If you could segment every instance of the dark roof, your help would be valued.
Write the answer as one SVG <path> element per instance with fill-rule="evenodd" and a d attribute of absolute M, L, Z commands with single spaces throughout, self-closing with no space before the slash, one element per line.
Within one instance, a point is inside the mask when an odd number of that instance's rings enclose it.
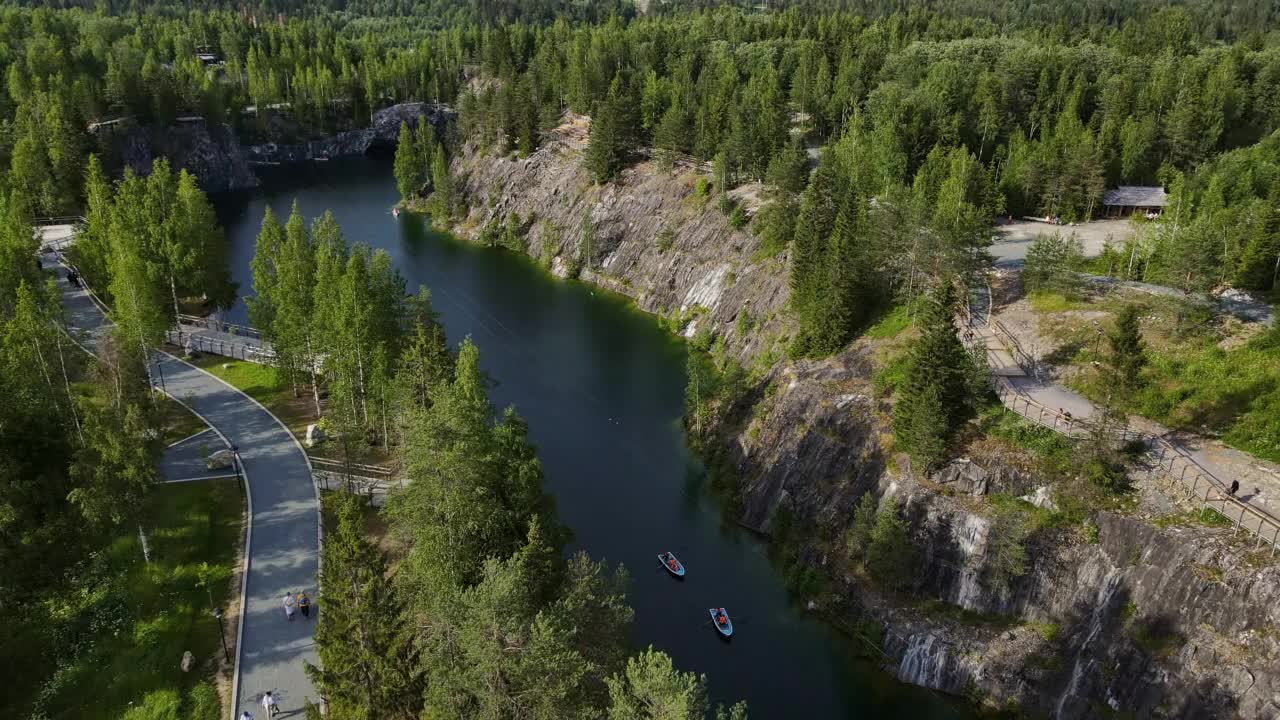
<path fill-rule="evenodd" d="M 1149 187 L 1145 186 L 1120 186 L 1113 190 L 1106 191 L 1103 196 L 1103 205 L 1110 206 L 1159 207 L 1167 206 L 1168 196 L 1164 189 L 1158 186 Z"/>

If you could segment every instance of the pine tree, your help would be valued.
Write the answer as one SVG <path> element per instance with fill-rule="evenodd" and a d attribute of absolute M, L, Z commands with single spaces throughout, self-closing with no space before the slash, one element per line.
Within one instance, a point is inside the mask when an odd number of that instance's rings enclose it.
<path fill-rule="evenodd" d="M 592 116 L 592 126 L 588 146 L 584 156 L 583 166 L 590 172 L 597 183 L 605 183 L 617 174 L 637 134 L 637 122 L 634 104 L 619 74 L 613 78 L 607 96 L 597 104 Z"/>
<path fill-rule="evenodd" d="M 1275 290 L 1280 279 L 1280 184 L 1273 186 L 1261 207 L 1257 218 L 1253 223 L 1236 271 L 1236 284 L 1243 288 L 1265 292 Z"/>
<path fill-rule="evenodd" d="M 823 261 L 827 253 L 827 243 L 833 229 L 837 213 L 836 201 L 839 195 L 838 178 L 834 156 L 829 155 L 824 157 L 801 202 L 792 243 L 789 280 L 792 309 L 802 317 L 812 312 L 821 299 L 823 283 Z"/>
<path fill-rule="evenodd" d="M 915 578 L 918 562 L 917 552 L 907 531 L 907 523 L 899 517 L 898 503 L 894 501 L 877 513 L 875 525 L 870 535 L 866 564 L 868 573 L 876 582 L 889 589 L 898 590 L 908 587 Z"/>
<path fill-rule="evenodd" d="M 306 673 L 329 704 L 329 718 L 336 720 L 363 720 L 374 717 L 389 720 L 416 720 L 421 707 L 425 680 L 417 649 L 414 626 L 406 621 L 406 608 L 399 592 L 388 577 L 386 559 L 366 538 L 364 517 L 357 498 L 344 495 L 338 500 L 337 525 L 326 537 L 322 552 L 322 594 L 316 599 L 323 610 L 318 616 L 315 639 L 320 665 L 305 664 Z"/>
<path fill-rule="evenodd" d="M 1108 335 L 1108 350 L 1106 362 L 1111 374 L 1112 386 L 1119 395 L 1118 399 L 1123 403 L 1131 399 L 1131 394 L 1139 389 L 1142 383 L 1141 372 L 1146 365 L 1145 344 L 1142 339 L 1137 305 L 1127 304 L 1121 310 L 1116 319 L 1114 328 Z"/>
<path fill-rule="evenodd" d="M 429 210 L 431 214 L 433 224 L 442 229 L 448 228 L 452 220 L 456 198 L 448 161 L 442 144 L 437 144 L 432 162 L 432 181 L 433 193 L 429 201 Z"/>
<path fill-rule="evenodd" d="M 706 677 L 677 670 L 667 655 L 651 647 L 628 660 L 624 672 L 609 677 L 608 683 L 610 699 L 609 720 L 646 720 L 652 718 L 662 718 L 666 720 L 704 720 L 709 709 L 706 687 Z"/>
<path fill-rule="evenodd" d="M 924 313 L 920 337 L 911 346 L 906 377 L 894 406 L 893 419 L 894 434 L 898 444 L 927 470 L 943 456 L 949 438 L 971 413 L 974 399 L 969 381 L 971 360 L 958 336 L 953 317 L 956 300 L 955 287 L 949 283 L 942 286 L 930 298 Z"/>
<path fill-rule="evenodd" d="M 407 123 L 401 122 L 394 162 L 394 174 L 401 197 L 406 200 L 416 197 L 427 183 L 427 160 L 419 155 L 421 147 Z"/>

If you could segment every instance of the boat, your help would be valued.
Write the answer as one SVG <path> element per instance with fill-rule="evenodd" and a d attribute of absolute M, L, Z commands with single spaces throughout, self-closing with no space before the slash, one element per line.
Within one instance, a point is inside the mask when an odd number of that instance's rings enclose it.
<path fill-rule="evenodd" d="M 686 570 L 682 563 L 670 552 L 657 554 L 657 558 L 664 568 L 674 576 L 682 579 L 686 575 Z"/>
<path fill-rule="evenodd" d="M 721 635 L 727 638 L 732 636 L 733 632 L 733 626 L 725 608 L 710 608 L 709 612 L 711 619 L 713 625 Z M 723 618 L 723 623 L 719 622 L 720 618 Z"/>

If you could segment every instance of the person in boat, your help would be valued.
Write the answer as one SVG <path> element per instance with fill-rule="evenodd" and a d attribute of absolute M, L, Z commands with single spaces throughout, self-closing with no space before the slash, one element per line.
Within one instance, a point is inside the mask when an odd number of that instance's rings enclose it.
<path fill-rule="evenodd" d="M 676 560 L 673 555 L 669 554 L 667 556 L 667 563 L 669 568 L 674 571 L 678 569 L 678 564 Z"/>
<path fill-rule="evenodd" d="M 722 608 L 717 611 L 717 620 L 718 624 L 722 626 L 726 624 L 727 619 Z"/>

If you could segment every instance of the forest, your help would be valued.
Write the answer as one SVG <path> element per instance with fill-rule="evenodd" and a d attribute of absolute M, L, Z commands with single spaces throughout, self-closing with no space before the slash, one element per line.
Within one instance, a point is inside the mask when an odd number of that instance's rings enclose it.
<path fill-rule="evenodd" d="M 1280 243 L 1273 220 L 1280 104 L 1280 48 L 1273 35 L 1228 42 L 1203 37 L 1187 9 L 1173 6 L 1111 28 L 1087 25 L 1068 33 L 1035 26 L 1011 31 L 987 23 L 913 11 L 874 19 L 848 14 L 812 16 L 795 11 L 747 16 L 722 10 L 575 28 L 561 23 L 527 37 L 519 26 L 487 30 L 478 50 L 486 82 L 472 85 L 458 100 L 464 137 L 491 152 L 530 154 L 566 110 L 591 116 L 592 130 L 585 161 L 599 182 L 611 180 L 625 164 L 650 156 L 667 165 L 682 159 L 705 163 L 721 207 L 737 224 L 747 220 L 725 193 L 740 184 L 762 183 L 770 199 L 751 222 L 771 250 L 789 253 L 793 308 L 802 326 L 794 348 L 798 354 L 826 354 L 843 347 L 884 298 L 911 299 L 943 270 L 965 274 L 982 267 L 992 218 L 1033 216 L 1075 223 L 1099 215 L 1104 190 L 1120 185 L 1164 185 L 1173 195 L 1170 209 L 1125 249 L 1124 277 L 1202 291 L 1226 284 L 1266 294 L 1274 290 Z"/>
<path fill-rule="evenodd" d="M 769 255 L 786 256 L 796 330 L 789 349 L 797 357 L 837 353 L 890 304 L 922 304 L 926 331 L 904 382 L 915 390 L 894 418 L 904 449 L 935 459 L 945 427 L 974 415 L 969 368 L 948 321 L 956 298 L 930 289 L 983 268 L 993 218 L 1029 215 L 1081 222 L 1099 214 L 1103 190 L 1119 185 L 1162 185 L 1171 205 L 1126 247 L 1109 248 L 1115 275 L 1200 292 L 1229 285 L 1275 299 L 1280 275 L 1280 44 L 1274 3 L 1130 0 L 1107 3 L 1006 1 L 725 3 L 684 0 L 642 9 L 630 3 L 332 1 L 188 4 L 88 1 L 7 4 L 0 15 L 0 397 L 0 625 L 24 629 L 0 644 L 0 654 L 30 713 L 59 710 L 52 698 L 97 658 L 84 643 L 108 608 L 123 613 L 125 590 L 104 580 L 154 499 L 154 459 L 170 410 L 149 391 L 147 357 L 184 306 L 224 307 L 252 290 L 251 319 L 277 347 L 279 379 L 325 412 L 337 442 L 353 462 L 372 447 L 400 454 L 416 481 L 387 511 L 394 531 L 414 548 L 392 580 L 379 571 L 387 560 L 363 538 L 356 511 L 344 506 L 324 560 L 335 604 L 317 638 L 325 667 L 350 663 L 381 674 L 382 696 L 318 668 L 313 677 L 352 718 L 375 706 L 396 708 L 394 717 L 489 715 L 640 717 L 653 701 L 705 711 L 705 679 L 679 671 L 659 652 L 630 652 L 624 572 L 581 556 L 561 559 L 570 532 L 558 521 L 520 415 L 491 408 L 474 346 L 446 347 L 426 290 L 411 296 L 387 256 L 347 242 L 333 219 L 264 218 L 250 289 L 230 283 L 222 235 L 198 179 L 158 159 L 147 176 L 115 172 L 95 125 L 119 119 L 160 127 L 194 114 L 254 139 L 282 120 L 307 136 L 363 125 L 374 110 L 408 99 L 450 102 L 461 111 L 457 136 L 403 128 L 396 174 L 405 197 L 422 195 L 440 225 L 461 214 L 449 163 L 464 148 L 528 156 L 569 113 L 591 117 L 587 165 L 602 184 L 639 160 L 693 164 L 707 174 L 702 189 L 732 221 L 760 235 Z M 41 215 L 84 215 L 76 262 L 113 311 L 117 326 L 102 360 L 88 362 L 63 332 L 58 293 L 38 266 L 31 226 Z M 403 633 L 377 633 L 374 646 L 356 646 L 352 633 L 386 612 L 411 619 Z M 740 185 L 759 185 L 768 202 L 750 215 L 727 194 Z M 492 503 L 460 496 L 444 477 L 469 476 Z M 466 517 L 472 533 L 442 541 L 454 529 L 439 507 Z M 514 657 L 492 641 L 498 633 L 520 638 L 528 652 Z M 1117 368 L 1135 343 L 1132 332 L 1113 341 Z M 521 610 L 498 628 L 490 610 L 500 604 Z M 484 683 L 485 669 L 512 679 L 500 693 Z M 453 552 L 451 575 L 423 558 Z M 26 647 L 52 647 L 49 656 L 27 663 Z"/>

